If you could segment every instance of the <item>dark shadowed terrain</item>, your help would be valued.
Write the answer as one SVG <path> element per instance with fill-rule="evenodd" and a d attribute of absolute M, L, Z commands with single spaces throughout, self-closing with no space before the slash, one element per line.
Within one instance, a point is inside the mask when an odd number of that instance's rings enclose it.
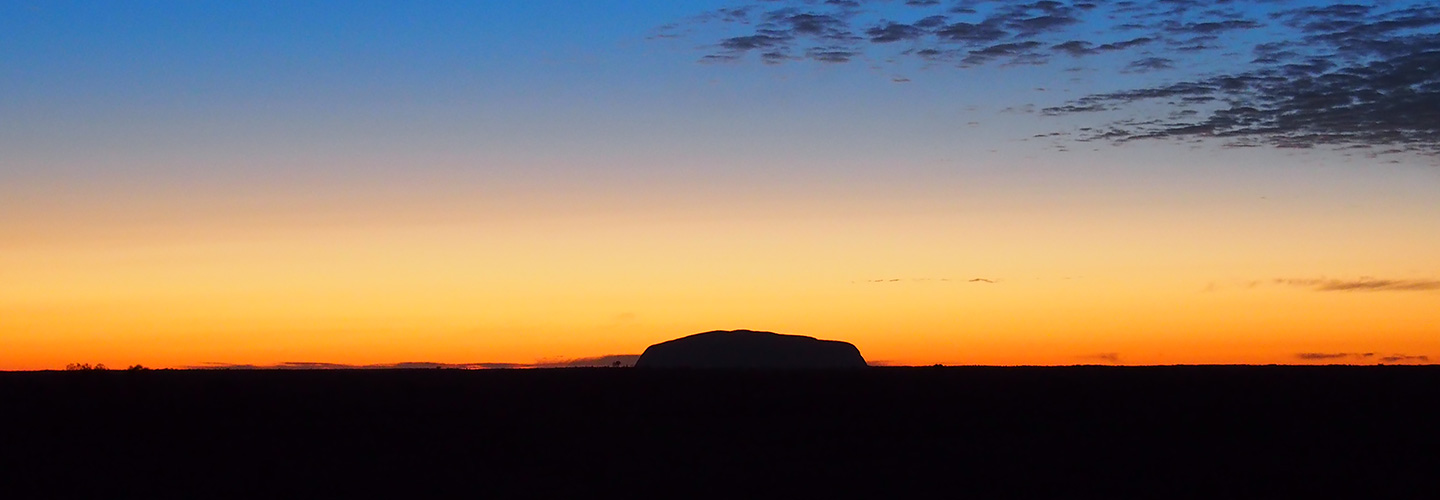
<path fill-rule="evenodd" d="M 848 342 L 816 339 L 812 337 L 747 330 L 701 332 L 700 333 L 649 346 L 635 363 L 635 367 L 646 368 L 766 369 L 825 369 L 864 368 L 868 366 L 858 349 Z"/>
<path fill-rule="evenodd" d="M 925 489 L 946 497 L 1024 493 L 1275 498 L 1302 492 L 1352 496 L 1434 494 L 1440 427 L 1440 367 L 882 368 L 833 371 L 712 372 L 633 369 L 292 371 L 187 371 L 0 373 L 0 486 L 8 498 L 82 496 L 334 496 L 348 493 L 479 497 L 519 491 L 545 496 L 662 495 L 680 499 L 700 493 L 766 494 L 807 498 L 836 491 L 891 496 Z"/>

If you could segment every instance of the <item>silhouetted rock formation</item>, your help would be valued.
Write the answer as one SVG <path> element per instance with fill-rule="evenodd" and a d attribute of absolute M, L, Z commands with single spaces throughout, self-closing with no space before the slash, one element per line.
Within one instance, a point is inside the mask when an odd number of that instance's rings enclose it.
<path fill-rule="evenodd" d="M 848 342 L 821 340 L 812 337 L 745 330 L 705 332 L 653 345 L 646 349 L 635 364 L 636 368 L 726 368 L 737 369 L 852 368 L 868 366 L 858 349 Z"/>

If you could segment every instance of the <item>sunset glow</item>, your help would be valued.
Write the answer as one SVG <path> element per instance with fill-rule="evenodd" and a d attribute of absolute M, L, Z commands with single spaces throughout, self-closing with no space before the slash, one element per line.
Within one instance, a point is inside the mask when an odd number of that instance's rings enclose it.
<path fill-rule="evenodd" d="M 69 6 L 14 3 L 0 9 L 0 183 L 0 370 L 59 369 L 72 362 L 183 367 L 319 362 L 362 366 L 410 362 L 515 364 L 637 353 L 650 344 L 707 330 L 745 328 L 847 340 L 877 364 L 1031 364 L 1432 363 L 1440 354 L 1440 162 L 1434 154 L 1367 155 L 1331 148 L 1226 147 L 1210 142 L 1049 142 L 1034 137 L 1088 120 L 1012 109 L 1061 105 L 1086 95 L 1179 80 L 1224 63 L 1218 52 L 1164 71 L 1120 74 L 1107 59 L 967 67 L 900 60 L 697 63 L 696 47 L 735 35 L 704 24 L 680 39 L 654 36 L 656 29 L 736 2 L 652 2 L 622 14 L 584 2 L 483 2 L 473 7 L 310 7 L 175 3 Z M 908 6 L 886 1 L 877 7 L 898 20 Z"/>

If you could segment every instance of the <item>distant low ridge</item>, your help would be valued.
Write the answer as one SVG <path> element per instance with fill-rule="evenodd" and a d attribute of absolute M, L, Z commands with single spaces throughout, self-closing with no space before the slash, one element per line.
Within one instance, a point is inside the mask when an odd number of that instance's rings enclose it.
<path fill-rule="evenodd" d="M 652 345 L 645 350 L 635 364 L 636 368 L 705 368 L 738 369 L 788 369 L 855 368 L 868 366 L 857 347 L 847 342 L 817 339 L 812 337 L 746 330 L 701 332 L 700 333 Z"/>

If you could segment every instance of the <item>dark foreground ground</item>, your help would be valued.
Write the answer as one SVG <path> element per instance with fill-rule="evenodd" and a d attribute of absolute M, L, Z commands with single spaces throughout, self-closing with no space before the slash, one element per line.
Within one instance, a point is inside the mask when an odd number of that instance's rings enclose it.
<path fill-rule="evenodd" d="M 149 496 L 333 497 L 352 493 L 493 498 L 519 492 L 548 497 L 635 495 L 683 498 L 721 493 L 812 498 L 832 493 L 865 493 L 894 498 L 924 490 L 942 498 L 1038 493 L 1069 497 L 1283 497 L 1298 493 L 1361 497 L 1385 494 L 1440 499 L 1440 367 L 1198 367 L 1078 368 L 880 368 L 831 372 L 676 372 L 629 369 L 338 371 L 191 371 L 0 373 L 0 497 Z"/>

